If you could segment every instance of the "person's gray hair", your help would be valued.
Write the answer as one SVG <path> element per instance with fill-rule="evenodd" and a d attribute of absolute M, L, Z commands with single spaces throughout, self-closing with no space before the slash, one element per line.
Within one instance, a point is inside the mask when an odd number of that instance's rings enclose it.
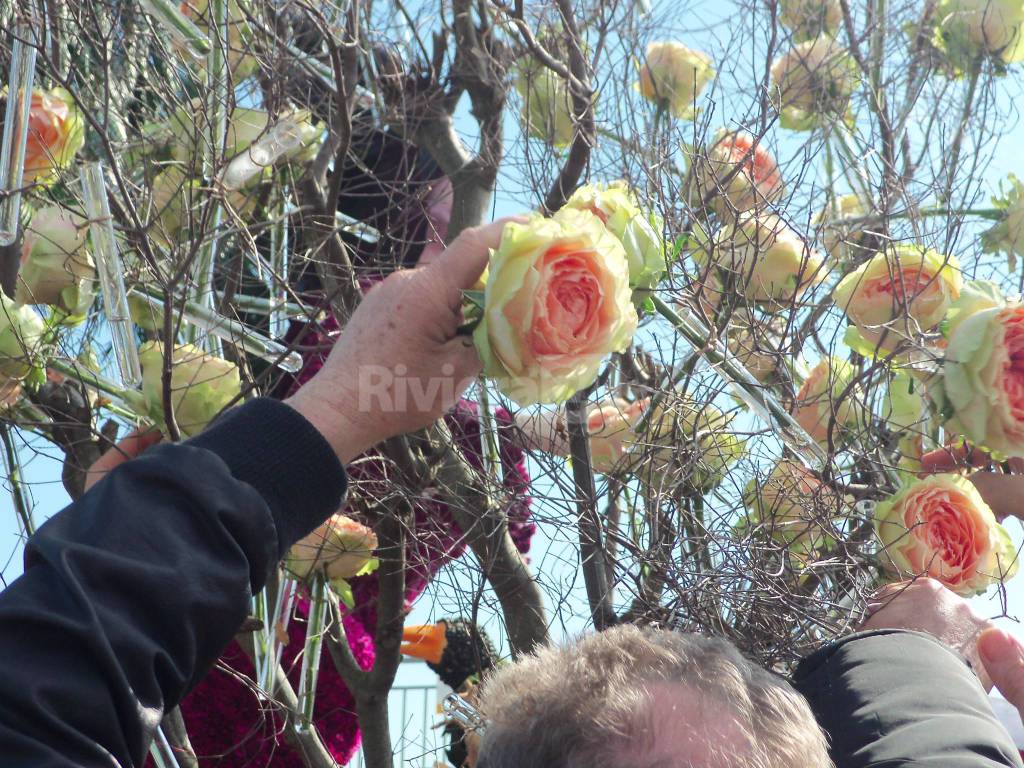
<path fill-rule="evenodd" d="M 826 739 L 806 701 L 782 678 L 750 662 L 730 643 L 722 639 L 621 625 L 562 647 L 547 647 L 494 673 L 483 685 L 480 707 L 488 721 L 481 745 L 479 768 L 745 768 L 830 768 Z"/>

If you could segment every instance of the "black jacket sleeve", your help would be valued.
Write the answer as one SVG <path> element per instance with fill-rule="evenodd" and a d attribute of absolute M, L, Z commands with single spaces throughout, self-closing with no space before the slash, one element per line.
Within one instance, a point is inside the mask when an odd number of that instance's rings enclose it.
<path fill-rule="evenodd" d="M 255 400 L 228 413 L 199 436 L 183 444 L 159 446 L 114 470 L 88 493 L 44 524 L 26 546 L 26 572 L 0 595 L 0 764 L 5 768 L 51 768 L 73 766 L 140 766 L 164 711 L 175 705 L 213 664 L 247 614 L 249 600 L 290 545 L 336 511 L 343 498 L 346 482 L 343 468 L 325 440 L 299 413 L 278 401 Z"/>
<path fill-rule="evenodd" d="M 989 705 L 986 693 L 966 660 L 927 634 L 898 630 L 879 630 L 855 634 L 832 643 L 800 662 L 793 679 L 794 686 L 808 699 L 819 723 L 830 737 L 832 756 L 837 768 L 896 768 L 900 766 L 932 766 L 946 768 L 991 768 L 1022 765 L 1017 749 Z"/>

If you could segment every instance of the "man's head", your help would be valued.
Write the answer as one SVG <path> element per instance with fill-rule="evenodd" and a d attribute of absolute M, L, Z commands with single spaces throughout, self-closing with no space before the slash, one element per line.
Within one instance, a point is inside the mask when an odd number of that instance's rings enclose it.
<path fill-rule="evenodd" d="M 622 626 L 589 636 L 563 648 L 550 647 L 495 673 L 485 684 L 480 705 L 489 722 L 481 745 L 480 768 L 737 768 L 824 768 L 830 766 L 825 738 L 805 701 L 781 678 L 749 662 L 725 640 L 667 631 Z"/>

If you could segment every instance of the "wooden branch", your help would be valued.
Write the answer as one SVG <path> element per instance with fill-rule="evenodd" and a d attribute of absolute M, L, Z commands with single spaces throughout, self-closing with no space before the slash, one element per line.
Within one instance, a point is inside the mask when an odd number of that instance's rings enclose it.
<path fill-rule="evenodd" d="M 508 533 L 506 518 L 482 486 L 479 477 L 458 450 L 448 429 L 441 421 L 428 430 L 428 438 L 439 453 L 439 462 L 436 467 L 436 481 L 441 500 L 446 504 L 477 559 L 485 577 L 493 588 L 501 606 L 513 656 L 520 656 L 549 641 L 549 637 L 543 598 L 536 581 Z"/>
<path fill-rule="evenodd" d="M 594 627 L 599 631 L 614 625 L 617 620 L 612 602 L 610 571 L 607 555 L 603 545 L 603 535 L 600 517 L 597 507 L 597 496 L 592 467 L 586 413 L 586 400 L 589 394 L 589 388 L 574 395 L 567 404 L 566 410 L 572 461 L 572 468 L 577 504 L 581 562 Z"/>

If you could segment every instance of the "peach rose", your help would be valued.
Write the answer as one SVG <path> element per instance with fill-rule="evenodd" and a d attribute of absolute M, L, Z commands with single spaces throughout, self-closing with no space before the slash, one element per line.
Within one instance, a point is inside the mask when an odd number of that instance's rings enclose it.
<path fill-rule="evenodd" d="M 992 511 L 969 479 L 953 474 L 938 474 L 909 483 L 893 496 L 877 505 L 874 515 L 875 531 L 894 569 L 905 575 L 927 575 L 940 581 L 958 594 L 967 595 L 984 592 L 990 585 L 1011 578 L 1017 570 L 1016 552 L 1008 533 L 996 520 Z"/>
<path fill-rule="evenodd" d="M 491 253 L 483 316 L 473 335 L 486 375 L 496 379 L 503 392 L 521 405 L 561 402 L 593 382 L 606 355 L 627 348 L 639 322 L 631 298 L 628 260 L 623 246 L 593 213 L 565 208 L 551 219 L 536 217 L 524 224 L 510 223 L 505 227 L 499 247 Z"/>
<path fill-rule="evenodd" d="M 826 444 L 829 438 L 829 425 L 832 424 L 834 443 L 839 444 L 840 434 L 845 428 L 856 426 L 857 410 L 854 391 L 847 391 L 857 371 L 851 364 L 835 357 L 822 359 L 814 368 L 797 393 L 793 415 L 797 422 L 819 443 Z"/>
<path fill-rule="evenodd" d="M 776 160 L 763 142 L 756 142 L 753 135 L 743 132 L 722 131 L 711 146 L 704 150 L 694 163 L 697 185 L 696 193 L 702 202 L 706 199 L 719 216 L 726 217 L 763 207 L 780 199 L 784 191 L 783 182 Z"/>
<path fill-rule="evenodd" d="M 346 579 L 369 572 L 375 565 L 373 554 L 378 545 L 377 537 L 372 529 L 344 515 L 335 514 L 315 530 L 292 546 L 287 557 L 288 569 L 300 579 L 308 578 L 315 570 L 322 569 L 329 580 Z"/>
<path fill-rule="evenodd" d="M 742 528 L 758 528 L 796 554 L 807 554 L 828 544 L 831 540 L 829 520 L 840 511 L 841 499 L 839 495 L 798 462 L 786 459 L 779 462 L 767 477 L 760 480 L 751 480 L 744 492 L 744 503 L 748 514 L 741 524 Z"/>
<path fill-rule="evenodd" d="M 84 144 L 84 124 L 70 94 L 62 89 L 56 88 L 50 91 L 33 90 L 31 104 L 23 180 L 25 184 L 37 183 L 49 186 L 57 180 L 59 171 L 67 168 Z"/>
<path fill-rule="evenodd" d="M 842 279 L 833 292 L 833 299 L 838 306 L 846 311 L 848 318 L 867 341 L 884 349 L 892 349 L 903 339 L 919 332 L 927 332 L 936 328 L 953 302 L 960 294 L 963 284 L 958 260 L 915 245 L 901 245 L 893 248 L 889 254 L 880 252 Z"/>

